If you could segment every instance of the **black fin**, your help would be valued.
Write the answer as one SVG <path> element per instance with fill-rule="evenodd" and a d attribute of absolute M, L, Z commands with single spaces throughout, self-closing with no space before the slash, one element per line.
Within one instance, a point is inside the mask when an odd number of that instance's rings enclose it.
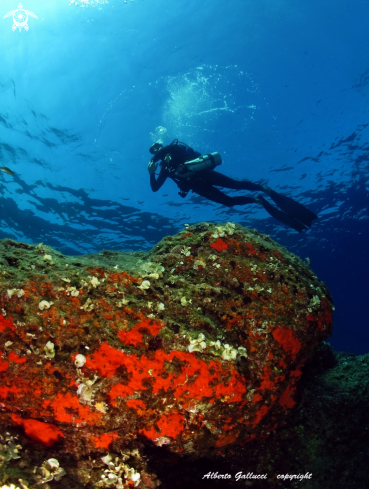
<path fill-rule="evenodd" d="M 314 219 L 318 219 L 318 216 L 303 205 L 291 198 L 278 193 L 273 190 L 268 188 L 266 192 L 277 205 L 286 213 L 304 224 L 309 227 L 311 227 L 312 222 Z"/>
<path fill-rule="evenodd" d="M 273 217 L 283 223 L 294 229 L 300 233 L 308 228 L 306 226 L 289 215 L 273 206 L 260 195 L 259 195 L 257 199 L 263 206 L 266 211 Z"/>

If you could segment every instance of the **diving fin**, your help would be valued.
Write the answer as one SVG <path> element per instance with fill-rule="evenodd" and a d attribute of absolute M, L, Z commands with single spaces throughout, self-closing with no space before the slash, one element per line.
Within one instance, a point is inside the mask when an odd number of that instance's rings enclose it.
<path fill-rule="evenodd" d="M 306 226 L 289 215 L 273 206 L 260 194 L 255 200 L 263 205 L 264 209 L 273 217 L 283 223 L 294 229 L 300 233 L 308 228 Z"/>
<path fill-rule="evenodd" d="M 303 205 L 291 198 L 281 194 L 265 186 L 265 191 L 271 198 L 284 212 L 303 223 L 306 226 L 311 227 L 312 222 L 314 219 L 318 219 L 318 216 Z"/>

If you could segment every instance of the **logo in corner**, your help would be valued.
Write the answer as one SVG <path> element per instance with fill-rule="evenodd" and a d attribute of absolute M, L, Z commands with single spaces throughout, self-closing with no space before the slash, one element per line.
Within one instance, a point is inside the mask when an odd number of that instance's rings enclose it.
<path fill-rule="evenodd" d="M 28 21 L 28 16 L 31 16 L 35 18 L 38 18 L 34 13 L 27 10 L 23 9 L 23 5 L 21 3 L 18 5 L 18 9 L 12 11 L 7 13 L 3 18 L 7 18 L 8 17 L 13 16 L 13 21 L 12 30 L 15 31 L 17 27 L 18 29 L 19 27 L 20 32 L 23 27 L 27 31 L 29 30 Z"/>

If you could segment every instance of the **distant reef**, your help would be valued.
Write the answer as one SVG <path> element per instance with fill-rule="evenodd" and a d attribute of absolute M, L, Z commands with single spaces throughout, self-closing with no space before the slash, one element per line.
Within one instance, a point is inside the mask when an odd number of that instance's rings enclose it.
<path fill-rule="evenodd" d="M 220 224 L 199 223 L 164 239 L 149 252 L 105 252 L 82 256 L 65 256 L 49 247 L 5 240 L 0 243 L 0 489 L 48 487 L 83 488 L 111 487 L 116 488 L 249 487 L 354 488 L 355 477 L 365 477 L 369 443 L 368 418 L 363 409 L 368 407 L 368 380 L 369 358 L 334 354 L 323 341 L 331 335 L 333 305 L 329 292 L 308 265 L 266 236 L 232 223 Z M 283 479 L 288 473 L 301 479 Z"/>

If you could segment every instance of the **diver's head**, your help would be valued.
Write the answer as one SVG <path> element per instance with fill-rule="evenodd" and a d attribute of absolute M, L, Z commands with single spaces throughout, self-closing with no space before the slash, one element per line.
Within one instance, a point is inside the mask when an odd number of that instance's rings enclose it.
<path fill-rule="evenodd" d="M 163 146 L 164 145 L 158 142 L 156 143 L 155 143 L 150 147 L 149 152 L 152 154 L 156 154 Z"/>

